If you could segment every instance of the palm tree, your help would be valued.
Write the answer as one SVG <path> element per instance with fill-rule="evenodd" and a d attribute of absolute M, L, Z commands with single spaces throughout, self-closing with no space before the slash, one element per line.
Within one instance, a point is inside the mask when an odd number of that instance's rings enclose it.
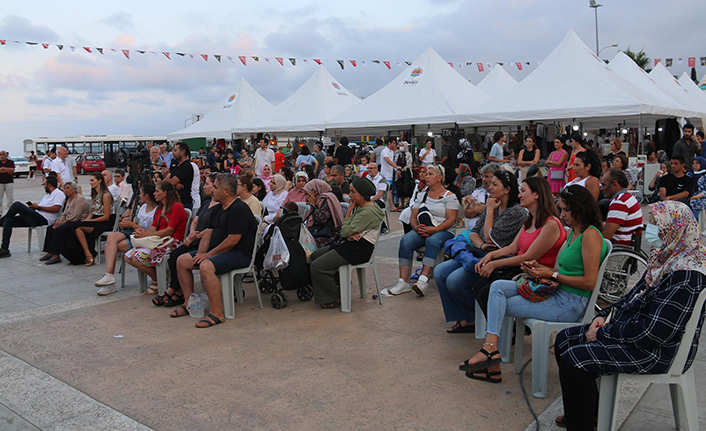
<path fill-rule="evenodd" d="M 623 52 L 627 55 L 642 69 L 649 73 L 653 69 L 649 68 L 650 63 L 650 59 L 644 51 L 643 49 L 636 53 L 632 51 L 628 45 L 628 48 Z"/>

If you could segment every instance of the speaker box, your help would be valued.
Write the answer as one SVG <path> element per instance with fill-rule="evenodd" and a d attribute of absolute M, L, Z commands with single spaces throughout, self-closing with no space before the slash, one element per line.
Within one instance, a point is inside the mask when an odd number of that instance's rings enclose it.
<path fill-rule="evenodd" d="M 674 144 L 681 138 L 681 133 L 679 124 L 675 118 L 668 118 L 665 119 L 656 120 L 655 127 L 656 132 L 654 141 L 655 141 L 656 150 L 664 150 L 669 157 L 671 157 Z"/>

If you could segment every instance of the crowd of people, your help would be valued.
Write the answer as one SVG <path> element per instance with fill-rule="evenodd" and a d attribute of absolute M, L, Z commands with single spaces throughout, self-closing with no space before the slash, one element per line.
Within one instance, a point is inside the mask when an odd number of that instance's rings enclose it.
<path fill-rule="evenodd" d="M 553 139 L 554 150 L 545 157 L 544 172 L 539 168 L 541 152 L 533 135 L 519 152 L 508 154 L 504 132 L 495 132 L 487 163 L 481 169 L 468 147 L 457 147 L 445 136 L 439 156 L 428 139 L 414 156 L 409 144 L 394 137 L 376 140 L 376 146 L 355 151 L 343 137 L 337 149 L 327 154 L 322 144 L 294 146 L 286 155 L 263 138 L 252 156 L 246 150 L 204 151 L 201 166 L 193 163 L 188 146 L 180 141 L 171 149 L 148 147 L 151 174 L 138 180 L 120 169 L 89 175 L 90 200 L 78 193 L 76 170 L 64 147 L 56 150 L 56 159 L 45 164 L 44 195 L 39 203 L 13 203 L 1 219 L 3 234 L 0 257 L 7 257 L 13 227 L 48 226 L 41 261 L 48 266 L 65 260 L 74 265 L 93 265 L 99 236 L 105 234 L 105 274 L 95 283 L 99 296 L 116 293 L 115 269 L 119 254 L 152 281 L 145 293 L 153 295 L 154 307 L 175 307 L 169 316 L 177 318 L 188 314 L 186 300 L 194 290 L 194 271 L 199 271 L 211 310 L 196 326 L 203 329 L 225 322 L 219 275 L 250 265 L 257 235 L 301 204 L 310 207 L 303 224 L 316 243 L 309 267 L 315 303 L 325 310 L 342 306 L 336 273 L 342 265 L 367 263 L 385 226 L 385 210 L 399 211 L 404 233 L 399 243 L 399 280 L 385 291 L 394 296 L 415 292 L 420 298 L 428 295 L 430 279 L 435 280 L 449 334 L 475 332 L 476 302 L 488 323 L 482 349 L 459 366 L 468 378 L 491 383 L 501 383 L 499 341 L 506 316 L 578 323 L 584 314 L 610 243 L 631 248 L 636 231 L 643 226 L 644 211 L 633 193 L 628 161 L 620 139 L 610 141 L 610 152 L 602 157 L 578 136 Z M 706 164 L 688 123 L 668 162 L 649 149 L 648 163 L 664 163 L 651 185 L 659 202 L 651 205 L 646 236 L 652 247 L 647 271 L 640 283 L 620 301 L 599 313 L 591 325 L 564 330 L 558 335 L 556 352 L 564 395 L 565 417 L 559 419 L 571 429 L 587 429 L 585 419 L 595 415 L 596 397 L 592 377 L 609 372 L 661 372 L 671 362 L 687 315 L 706 278 L 705 256 L 696 219 L 706 205 Z M 171 271 L 167 289 L 159 295 L 156 267 L 165 263 Z M 0 151 L 0 178 L 8 173 L 5 153 Z M 416 251 L 423 266 L 411 275 Z M 629 358 L 659 357 L 654 365 Z M 659 304 L 679 302 L 663 311 Z"/>

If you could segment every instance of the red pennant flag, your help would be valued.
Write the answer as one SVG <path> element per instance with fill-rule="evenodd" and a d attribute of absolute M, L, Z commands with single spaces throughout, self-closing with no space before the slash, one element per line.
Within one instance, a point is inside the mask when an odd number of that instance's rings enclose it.
<path fill-rule="evenodd" d="M 206 54 L 201 54 L 201 57 L 206 61 L 208 61 L 208 55 Z"/>
<path fill-rule="evenodd" d="M 238 57 L 243 64 L 244 65 L 246 65 L 246 56 L 240 56 Z"/>
<path fill-rule="evenodd" d="M 0 40 L 0 45 L 6 45 L 6 40 Z"/>
<path fill-rule="evenodd" d="M 521 62 L 517 62 L 515 63 L 518 69 L 518 70 L 522 71 L 523 70 Z"/>
<path fill-rule="evenodd" d="M 167 58 L 171 60 L 170 55 L 170 53 L 168 52 L 162 52 L 163 55 Z"/>
<path fill-rule="evenodd" d="M 129 58 L 130 60 L 129 54 L 129 50 L 125 49 L 123 49 L 122 52 L 128 60 Z"/>
<path fill-rule="evenodd" d="M 661 63 L 661 59 L 660 58 L 656 58 L 654 61 L 654 65 L 656 66 L 657 64 Z"/>
<path fill-rule="evenodd" d="M 92 50 L 88 47 L 83 47 L 85 51 L 86 50 L 88 53 L 92 53 Z"/>
<path fill-rule="evenodd" d="M 695 67 L 695 57 L 689 57 L 688 60 L 688 67 Z"/>
<path fill-rule="evenodd" d="M 451 66 L 453 68 L 454 67 L 452 62 L 448 62 L 449 66 Z"/>
<path fill-rule="evenodd" d="M 322 63 L 320 59 L 313 59 L 318 65 L 322 65 Z"/>
<path fill-rule="evenodd" d="M 357 67 L 356 60 L 349 60 L 353 67 Z"/>
<path fill-rule="evenodd" d="M 389 69 L 391 69 L 391 66 L 389 61 L 383 61 L 384 65 Z"/>
<path fill-rule="evenodd" d="M 50 44 L 44 43 L 40 44 L 42 45 L 44 49 L 48 49 L 49 45 Z"/>
<path fill-rule="evenodd" d="M 276 57 L 276 59 L 282 66 L 284 65 L 283 62 L 283 58 Z"/>
<path fill-rule="evenodd" d="M 484 65 L 481 63 L 477 63 L 478 71 L 480 72 L 484 72 Z"/>

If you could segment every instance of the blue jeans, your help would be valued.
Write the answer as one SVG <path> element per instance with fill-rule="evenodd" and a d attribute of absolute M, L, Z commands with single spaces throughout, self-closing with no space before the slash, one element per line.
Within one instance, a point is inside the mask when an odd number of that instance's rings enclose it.
<path fill-rule="evenodd" d="M 464 269 L 460 264 L 453 260 L 448 260 L 438 265 L 434 270 L 434 278 L 436 282 L 447 323 L 465 320 L 470 323 L 475 321 L 475 301 L 472 287 L 480 277 L 478 274 L 472 273 Z"/>
<path fill-rule="evenodd" d="M 504 317 L 509 316 L 523 318 L 534 318 L 542 320 L 560 322 L 576 322 L 583 317 L 589 301 L 589 297 L 584 297 L 559 289 L 551 296 L 542 302 L 532 302 L 519 295 L 516 281 L 508 280 L 498 280 L 491 284 L 488 302 L 487 333 L 502 336 L 500 332 Z"/>
<path fill-rule="evenodd" d="M 3 221 L 2 225 L 3 229 L 1 249 L 9 250 L 9 246 L 13 228 L 16 227 L 33 227 L 47 225 L 48 223 L 46 218 L 36 211 L 28 207 L 19 201 L 12 204 L 2 219 Z"/>
<path fill-rule="evenodd" d="M 451 232 L 447 231 L 438 232 L 426 238 L 421 237 L 416 231 L 410 231 L 401 238 L 398 254 L 400 266 L 411 266 L 414 251 L 425 246 L 425 255 L 423 259 L 423 265 L 428 266 L 433 268 L 438 254 L 446 241 L 455 237 Z"/>

